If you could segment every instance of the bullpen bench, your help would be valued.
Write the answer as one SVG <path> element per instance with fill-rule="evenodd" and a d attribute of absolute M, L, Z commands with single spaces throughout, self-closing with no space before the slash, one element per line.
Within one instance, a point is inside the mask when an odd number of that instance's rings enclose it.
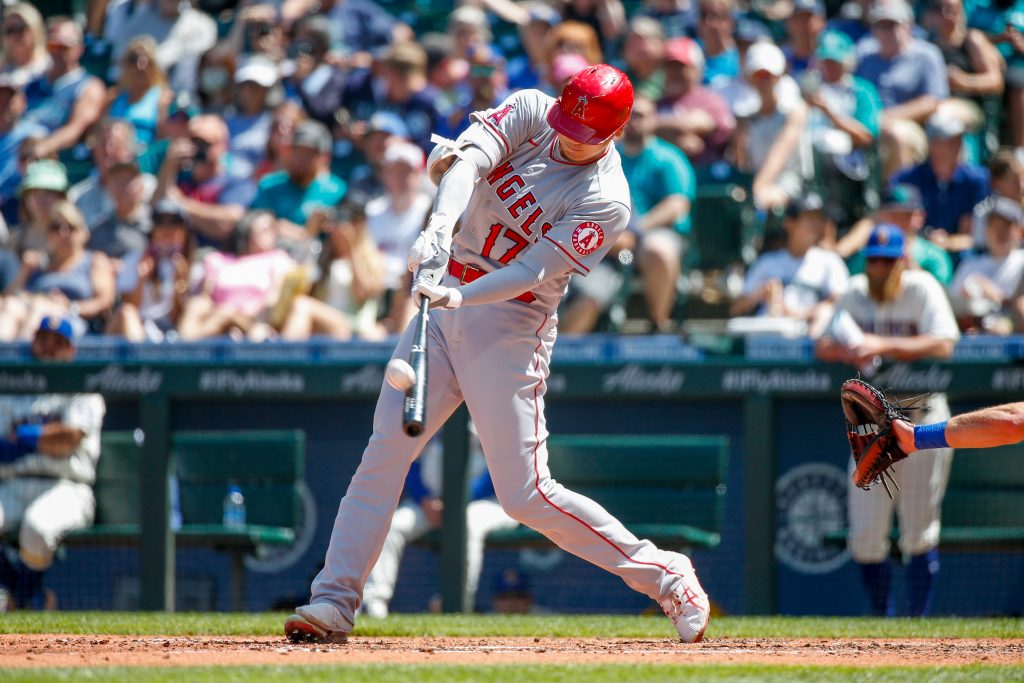
<path fill-rule="evenodd" d="M 173 434 L 171 459 L 178 482 L 182 525 L 174 534 L 179 547 L 208 547 L 227 554 L 230 559 L 230 607 L 240 612 L 244 607 L 245 585 L 244 557 L 266 546 L 287 546 L 294 542 L 300 514 L 299 484 L 304 476 L 305 435 L 301 430 L 288 431 L 236 431 L 178 432 Z M 140 447 L 130 432 L 106 432 L 101 437 L 102 447 L 95 488 L 97 506 L 95 523 L 92 527 L 69 534 L 63 541 L 68 546 L 137 545 L 140 533 L 140 500 L 139 477 Z M 245 498 L 246 524 L 241 527 L 226 527 L 223 523 L 223 502 L 230 484 L 239 485 Z"/>
<path fill-rule="evenodd" d="M 669 549 L 718 547 L 721 539 L 720 531 L 724 505 L 729 448 L 729 438 L 716 436 L 662 435 L 559 435 L 548 438 L 549 466 L 553 478 L 571 490 L 593 499 L 615 516 L 635 535 Z M 487 537 L 487 545 L 501 547 L 541 546 L 551 544 L 544 536 L 524 526 L 496 532 Z"/>
<path fill-rule="evenodd" d="M 943 502 L 940 549 L 953 552 L 1024 551 L 1024 444 L 991 449 L 960 449 L 955 452 L 946 494 Z M 841 529 L 826 535 L 825 540 L 831 544 L 845 545 L 849 529 Z M 894 467 L 895 478 L 900 481 L 900 464 Z M 894 528 L 892 538 L 894 544 L 898 536 L 898 530 Z"/>

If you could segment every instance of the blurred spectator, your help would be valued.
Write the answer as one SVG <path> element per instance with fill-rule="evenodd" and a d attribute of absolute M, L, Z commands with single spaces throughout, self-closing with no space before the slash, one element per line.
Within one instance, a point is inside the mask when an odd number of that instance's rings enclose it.
<path fill-rule="evenodd" d="M 168 75 L 170 86 L 174 91 L 194 91 L 199 56 L 215 45 L 217 34 L 217 26 L 213 19 L 204 13 L 193 8 L 188 0 L 154 0 L 150 3 L 140 4 L 125 22 L 120 33 L 111 37 L 113 58 L 119 63 L 131 40 L 141 35 L 151 36 L 157 42 L 157 63 Z"/>
<path fill-rule="evenodd" d="M 113 203 L 113 212 L 103 220 L 94 224 L 87 247 L 102 252 L 115 259 L 121 259 L 130 252 L 143 250 L 152 227 L 149 204 L 144 177 L 136 159 L 116 162 L 106 172 L 104 180 L 104 190 Z"/>
<path fill-rule="evenodd" d="M 117 289 L 122 301 L 106 328 L 106 334 L 122 336 L 132 342 L 161 341 L 174 330 L 184 309 L 186 299 L 190 289 L 191 261 L 196 241 L 188 229 L 181 208 L 169 200 L 162 200 L 145 219 L 152 227 L 141 246 L 129 252 L 125 257 L 117 279 Z"/>
<path fill-rule="evenodd" d="M 251 58 L 239 67 L 234 76 L 235 87 L 235 104 L 223 117 L 228 128 L 230 142 L 228 148 L 232 161 L 229 172 L 241 178 L 249 178 L 264 159 L 272 119 L 268 96 L 279 80 L 278 68 L 274 63 L 262 56 Z"/>
<path fill-rule="evenodd" d="M 67 197 L 68 181 L 64 167 L 58 162 L 46 158 L 33 162 L 27 166 L 19 191 L 20 197 L 19 224 L 12 230 L 9 243 L 12 248 L 20 254 L 28 250 L 46 250 L 50 211 L 58 201 Z"/>
<path fill-rule="evenodd" d="M 972 4 L 972 9 L 969 13 L 970 25 L 983 31 L 1000 52 L 1006 62 L 1005 72 L 1006 100 L 1009 106 L 1005 114 L 1010 135 L 1010 143 L 1016 150 L 1019 158 L 1024 162 L 1024 14 L 1021 10 L 1020 3 L 1003 0 L 995 2 Z"/>
<path fill-rule="evenodd" d="M 643 16 L 652 18 L 661 26 L 667 38 L 676 38 L 692 35 L 696 26 L 698 13 L 696 0 L 645 0 L 643 4 L 632 16 Z"/>
<path fill-rule="evenodd" d="M 29 250 L 22 254 L 22 269 L 7 291 L 7 296 L 0 318 L 0 340 L 29 339 L 43 317 L 70 315 L 80 317 L 99 328 L 110 311 L 115 299 L 115 277 L 112 265 L 104 253 L 87 250 L 85 246 L 89 238 L 89 230 L 77 208 L 70 202 L 62 199 L 54 203 L 48 214 L 45 251 Z"/>
<path fill-rule="evenodd" d="M 158 126 L 165 117 L 173 93 L 166 85 L 166 78 L 156 59 L 156 45 L 152 38 L 144 36 L 130 42 L 122 58 L 118 85 L 109 92 L 106 113 L 109 118 L 129 120 L 134 127 L 136 140 L 142 146 L 148 145 L 154 140 Z"/>
<path fill-rule="evenodd" d="M 489 27 L 486 14 L 483 10 L 475 6 L 466 4 L 458 7 L 449 15 L 447 26 L 447 32 L 453 39 L 454 57 L 468 61 L 473 54 L 481 50 L 493 49 L 491 43 L 493 37 Z"/>
<path fill-rule="evenodd" d="M 261 2 L 241 3 L 230 30 L 225 39 L 217 46 L 217 50 L 236 55 L 244 61 L 253 57 L 258 56 L 276 65 L 284 58 L 286 40 L 281 10 L 278 4 L 271 2 Z"/>
<path fill-rule="evenodd" d="M 0 75 L 0 210 L 2 210 L 2 220 L 11 225 L 17 220 L 17 195 L 22 179 L 19 158 L 22 142 L 31 136 L 44 136 L 46 132 L 42 126 L 22 119 L 22 115 L 26 107 L 26 102 L 22 88 L 11 75 Z"/>
<path fill-rule="evenodd" d="M 179 326 L 180 337 L 186 341 L 227 334 L 258 340 L 278 334 L 285 340 L 306 340 L 313 331 L 341 339 L 350 338 L 350 329 L 344 316 L 327 305 L 294 290 L 286 292 L 283 286 L 289 274 L 295 271 L 297 264 L 287 253 L 275 247 L 278 237 L 277 222 L 269 212 L 256 210 L 248 213 L 233 232 L 231 253 L 211 252 L 202 260 L 201 293 L 188 299 Z"/>
<path fill-rule="evenodd" d="M 702 0 L 699 4 L 700 14 L 697 31 L 699 42 L 705 56 L 704 84 L 710 84 L 721 78 L 729 79 L 740 75 L 740 56 L 733 35 L 735 27 L 735 5 L 733 0 Z"/>
<path fill-rule="evenodd" d="M 347 87 L 344 99 L 345 104 L 356 120 L 367 120 L 378 111 L 393 112 L 402 118 L 411 135 L 412 140 L 424 150 L 432 148 L 429 138 L 431 133 L 437 130 L 440 114 L 436 104 L 436 93 L 428 84 L 426 77 L 426 55 L 423 49 L 415 43 L 408 42 L 394 45 L 381 57 L 377 65 L 377 73 L 367 70 L 354 76 Z"/>
<path fill-rule="evenodd" d="M 158 126 L 157 133 L 158 138 L 145 147 L 137 156 L 140 166 L 144 173 L 155 176 L 162 165 L 170 144 L 175 140 L 188 137 L 188 127 L 191 120 L 201 113 L 193 95 L 184 91 L 174 95 L 168 106 L 167 115 Z"/>
<path fill-rule="evenodd" d="M 553 75 L 555 61 L 562 55 L 576 55 L 582 57 L 588 65 L 605 62 L 597 33 L 590 25 L 576 21 L 565 21 L 552 28 L 546 39 L 546 55 L 544 74 L 545 80 L 539 88 L 555 96 L 561 92 L 560 80 Z"/>
<path fill-rule="evenodd" d="M 810 338 L 819 338 L 832 316 L 834 303 L 848 288 L 849 278 L 846 266 L 837 253 L 817 247 L 824 234 L 826 219 L 824 201 L 819 195 L 810 194 L 795 199 L 787 206 L 783 223 L 786 234 L 785 248 L 763 254 L 751 265 L 744 282 L 743 295 L 731 304 L 730 315 L 741 316 L 754 312 L 761 316 L 785 317 L 806 321 Z"/>
<path fill-rule="evenodd" d="M 1000 197 L 1006 197 L 1019 204 L 1024 203 L 1024 165 L 1010 150 L 1002 150 L 996 154 L 988 164 L 990 176 L 990 187 L 992 194 L 982 202 L 975 206 L 972 224 L 973 245 L 976 250 L 984 250 L 986 242 L 985 234 L 987 230 L 987 215 L 993 204 Z"/>
<path fill-rule="evenodd" d="M 379 112 L 372 115 L 367 123 L 358 148 L 362 158 L 353 166 L 349 176 L 350 181 L 349 185 L 352 190 L 372 199 L 382 196 L 386 191 L 382 181 L 381 168 L 385 151 L 393 144 L 400 141 L 408 141 L 410 137 L 409 131 L 401 117 L 391 112 Z"/>
<path fill-rule="evenodd" d="M 303 109 L 297 102 L 286 100 L 273 109 L 269 134 L 267 139 L 264 157 L 261 163 L 257 166 L 252 175 L 254 181 L 259 181 L 268 174 L 285 170 L 285 163 L 296 126 L 307 118 Z"/>
<path fill-rule="evenodd" d="M 542 2 L 532 2 L 525 5 L 528 12 L 528 19 L 519 27 L 519 38 L 523 54 L 510 57 L 508 65 L 509 87 L 514 90 L 540 87 L 545 77 L 548 61 L 546 46 L 551 29 L 560 23 L 561 18 L 557 11 Z"/>
<path fill-rule="evenodd" d="M 364 339 L 381 339 L 386 336 L 386 331 L 377 321 L 381 311 L 381 296 L 384 291 L 384 265 L 383 258 L 369 233 L 366 216 L 365 197 L 350 192 L 336 210 L 316 211 L 310 221 L 317 221 L 317 231 L 326 238 L 321 256 L 321 277 L 314 290 L 316 297 L 346 316 L 355 336 Z"/>
<path fill-rule="evenodd" d="M 470 68 L 468 83 L 468 90 L 461 105 L 450 115 L 443 120 L 439 132 L 442 136 L 454 139 L 470 125 L 470 113 L 490 109 L 496 106 L 508 96 L 507 79 L 504 59 L 485 48 L 473 53 L 469 60 Z"/>
<path fill-rule="evenodd" d="M 466 82 L 469 76 L 469 66 L 466 60 L 455 55 L 455 43 L 453 38 L 447 34 L 432 32 L 419 37 L 419 41 L 427 56 L 427 78 L 429 87 L 436 91 L 436 106 L 446 118 L 459 106 L 460 99 L 464 99 Z"/>
<path fill-rule="evenodd" d="M 949 89 L 954 96 L 973 98 L 984 95 L 1001 95 L 1003 90 L 1003 70 L 1005 65 L 999 53 L 982 31 L 973 28 L 968 29 L 963 0 L 932 0 L 926 19 L 926 27 L 930 32 L 930 38 L 940 49 L 946 66 Z"/>
<path fill-rule="evenodd" d="M 304 121 L 296 126 L 284 163 L 285 170 L 268 175 L 260 182 L 251 208 L 269 210 L 278 220 L 278 232 L 291 240 L 305 235 L 305 226 L 314 208 L 335 206 L 342 199 L 346 191 L 346 183 L 329 172 L 329 162 L 332 143 L 330 133 L 323 125 L 315 121 Z"/>
<path fill-rule="evenodd" d="M 788 39 L 787 43 L 782 47 L 787 60 L 788 72 L 796 77 L 810 66 L 819 37 L 825 27 L 826 19 L 825 7 L 822 0 L 794 0 L 792 12 L 786 21 L 786 32 Z"/>
<path fill-rule="evenodd" d="M 5 435 L 0 442 L 0 528 L 5 532 L 17 530 L 19 559 L 15 559 L 0 546 L 0 581 L 9 593 L 15 609 L 37 609 L 43 606 L 43 574 L 51 565 L 58 546 L 67 533 L 88 527 L 93 522 L 95 502 L 92 486 L 100 453 L 100 434 L 105 412 L 104 400 L 100 394 L 37 394 L 0 397 L 0 427 Z M 73 360 L 78 333 L 76 320 L 67 317 L 44 318 L 33 332 L 31 348 L 33 357 L 44 362 Z"/>
<path fill-rule="evenodd" d="M 425 159 L 421 150 L 409 142 L 395 142 L 384 151 L 381 169 L 381 177 L 386 194 L 369 202 L 366 207 L 368 230 L 384 259 L 385 271 L 385 288 L 392 290 L 400 287 L 407 271 L 407 258 L 410 248 L 422 229 L 432 204 L 432 197 L 424 191 L 423 179 Z"/>
<path fill-rule="evenodd" d="M 68 149 L 77 144 L 91 125 L 99 118 L 104 104 L 105 88 L 100 80 L 90 75 L 79 65 L 84 49 L 81 29 L 71 18 L 54 16 L 48 23 L 47 46 L 51 63 L 45 72 L 26 84 L 24 91 L 28 105 L 25 118 L 46 128 L 50 135 L 37 147 L 37 153 L 42 156 Z"/>
<path fill-rule="evenodd" d="M 491 608 L 493 612 L 501 614 L 528 614 L 536 612 L 536 610 L 528 576 L 515 568 L 506 568 L 496 577 L 494 582 Z"/>
<path fill-rule="evenodd" d="M 877 88 L 883 105 L 882 136 L 886 178 L 891 177 L 892 173 L 920 160 L 919 154 L 921 132 L 917 124 L 922 124 L 935 112 L 942 101 L 949 97 L 949 88 L 942 54 L 936 46 L 912 36 L 913 14 L 905 0 L 879 0 L 872 7 L 869 15 L 873 41 L 867 41 L 855 74 L 870 82 Z"/>
<path fill-rule="evenodd" d="M 412 39 L 411 32 L 407 26 L 400 23 L 379 4 L 371 0 L 284 0 L 283 10 L 286 20 L 296 19 L 308 13 L 320 14 L 329 19 L 332 27 L 332 48 L 357 60 L 361 65 L 365 65 L 364 54 L 378 52 L 390 43 Z"/>
<path fill-rule="evenodd" d="M 334 113 L 341 104 L 347 74 L 327 60 L 330 48 L 330 22 L 322 16 L 308 16 L 299 21 L 295 28 L 295 35 L 288 51 L 293 61 L 293 70 L 288 82 L 289 89 L 295 92 L 309 116 L 328 126 L 332 124 Z"/>
<path fill-rule="evenodd" d="M 640 16 L 631 19 L 621 52 L 625 72 L 633 84 L 635 93 L 645 96 L 658 102 L 664 95 L 665 75 L 662 68 L 666 55 L 666 40 L 661 26 L 652 18 Z"/>
<path fill-rule="evenodd" d="M 198 102 L 203 112 L 210 114 L 222 114 L 235 102 L 234 76 L 236 68 L 236 54 L 211 49 L 203 53 L 199 59 L 197 88 Z"/>
<path fill-rule="evenodd" d="M 977 329 L 985 333 L 1008 334 L 1024 329 L 1024 251 L 1021 247 L 1022 230 L 1024 226 L 1024 211 L 1019 204 L 1002 196 L 994 201 L 986 219 L 986 242 L 989 253 L 968 256 L 957 268 L 950 291 L 954 306 L 969 320 L 966 329 Z"/>
<path fill-rule="evenodd" d="M 553 60 L 549 74 L 551 93 L 556 95 L 562 91 L 566 83 L 577 73 L 590 65 L 582 55 L 572 53 L 557 55 Z"/>
<path fill-rule="evenodd" d="M 255 188 L 249 181 L 229 173 L 224 162 L 228 144 L 228 129 L 223 119 L 215 115 L 200 115 L 189 121 L 189 137 L 176 140 L 170 144 L 158 177 L 158 185 L 154 195 L 154 202 L 167 197 L 181 206 L 188 222 L 199 233 L 200 245 L 223 245 L 254 198 Z"/>
<path fill-rule="evenodd" d="M 46 34 L 42 16 L 32 3 L 18 3 L 6 8 L 3 14 L 3 26 L 2 49 L 0 53 L 0 75 L 10 76 L 15 84 L 22 85 L 42 74 L 49 65 Z"/>
<path fill-rule="evenodd" d="M 704 64 L 703 54 L 698 44 L 690 38 L 682 37 L 670 40 L 667 45 L 664 70 L 666 77 L 664 98 L 659 102 L 658 134 L 681 149 L 695 165 L 707 165 L 722 160 L 736 127 L 736 121 L 727 103 L 719 96 L 702 85 Z"/>
<path fill-rule="evenodd" d="M 952 259 L 946 251 L 929 240 L 919 236 L 926 223 L 926 214 L 920 192 L 915 186 L 907 184 L 896 184 L 888 189 L 873 220 L 864 220 L 863 235 L 858 243 L 851 243 L 849 251 L 857 251 L 849 262 L 850 274 L 862 273 L 865 269 L 864 255 L 859 251 L 864 247 L 875 225 L 882 224 L 894 225 L 902 231 L 904 236 L 907 267 L 924 270 L 929 273 L 942 285 L 948 285 L 953 276 Z"/>
<path fill-rule="evenodd" d="M 93 163 L 93 169 L 88 176 L 70 188 L 68 197 L 82 213 L 88 225 L 95 226 L 111 218 L 115 210 L 115 198 L 108 192 L 107 174 L 114 165 L 136 162 L 136 140 L 133 125 L 127 120 L 106 118 L 97 123 L 87 137 L 87 143 L 91 151 Z M 150 201 L 156 186 L 156 180 L 151 174 L 143 174 L 141 180 L 143 191 L 142 201 Z"/>
<path fill-rule="evenodd" d="M 947 113 L 939 112 L 930 118 L 926 126 L 928 141 L 928 158 L 920 164 L 897 174 L 893 179 L 893 183 L 907 183 L 916 186 L 921 193 L 926 211 L 925 236 L 949 251 L 961 251 L 972 247 L 971 222 L 975 206 L 987 197 L 989 189 L 988 171 L 984 168 L 960 163 L 964 126 L 959 119 Z"/>
<path fill-rule="evenodd" d="M 744 132 L 741 153 L 741 167 L 754 172 L 753 189 L 755 206 L 765 209 L 781 209 L 802 192 L 805 182 L 813 173 L 813 162 L 809 137 L 806 133 L 807 108 L 800 99 L 789 103 L 779 100 L 777 86 L 785 68 L 785 58 L 781 50 L 773 44 L 764 42 L 753 45 L 747 52 L 744 67 L 744 75 L 755 90 L 761 106 L 750 118 L 743 121 Z"/>
<path fill-rule="evenodd" d="M 866 37 L 870 37 L 871 29 L 870 10 L 874 0 L 848 0 L 841 5 L 838 15 L 828 22 L 828 28 L 845 34 L 857 45 Z"/>
<path fill-rule="evenodd" d="M 602 43 L 610 45 L 617 43 L 626 27 L 626 16 L 624 7 L 620 0 L 559 0 L 556 5 L 561 5 L 562 20 L 582 23 L 591 27 L 600 38 Z"/>

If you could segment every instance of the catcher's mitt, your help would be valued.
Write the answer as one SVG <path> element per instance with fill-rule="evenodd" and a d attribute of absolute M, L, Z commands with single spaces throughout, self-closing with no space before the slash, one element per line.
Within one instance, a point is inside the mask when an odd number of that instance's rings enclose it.
<path fill-rule="evenodd" d="M 852 477 L 854 484 L 866 490 L 875 482 L 881 482 L 891 497 L 891 493 L 884 477 L 888 476 L 899 491 L 898 485 L 889 470 L 892 465 L 908 456 L 899 446 L 892 428 L 892 420 L 907 420 L 905 413 L 899 404 L 891 401 L 880 391 L 871 385 L 859 379 L 851 379 L 844 382 L 841 388 L 841 404 L 847 426 L 848 437 L 856 469 Z"/>

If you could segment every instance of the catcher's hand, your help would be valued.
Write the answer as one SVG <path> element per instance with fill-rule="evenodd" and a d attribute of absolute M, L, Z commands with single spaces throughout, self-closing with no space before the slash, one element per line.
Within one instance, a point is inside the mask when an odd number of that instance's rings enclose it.
<path fill-rule="evenodd" d="M 899 488 L 889 469 L 895 463 L 907 457 L 908 453 L 901 448 L 893 429 L 893 421 L 908 420 L 899 405 L 887 399 L 883 393 L 871 385 L 859 379 L 851 379 L 844 382 L 841 388 L 841 404 L 847 427 L 847 433 L 855 466 L 855 471 L 852 478 L 854 484 L 866 490 L 875 482 L 881 482 L 891 497 L 891 492 L 883 477 L 887 476 Z"/>

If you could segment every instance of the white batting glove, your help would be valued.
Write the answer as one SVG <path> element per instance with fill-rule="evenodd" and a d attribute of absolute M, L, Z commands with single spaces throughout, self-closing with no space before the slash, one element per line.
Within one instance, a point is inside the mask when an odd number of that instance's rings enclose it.
<path fill-rule="evenodd" d="M 447 287 L 442 285 L 432 283 L 426 280 L 417 278 L 413 284 L 412 292 L 414 296 L 419 295 L 427 298 L 430 302 L 430 308 L 439 308 L 443 310 L 454 310 L 460 307 L 463 300 L 461 292 L 456 288 Z"/>
<path fill-rule="evenodd" d="M 426 227 L 417 237 L 410 251 L 408 258 L 408 267 L 411 272 L 415 272 L 419 267 L 439 254 L 443 249 L 442 243 L 447 243 L 442 234 L 450 234 L 453 227 L 453 221 L 444 214 L 435 213 L 430 216 Z"/>

